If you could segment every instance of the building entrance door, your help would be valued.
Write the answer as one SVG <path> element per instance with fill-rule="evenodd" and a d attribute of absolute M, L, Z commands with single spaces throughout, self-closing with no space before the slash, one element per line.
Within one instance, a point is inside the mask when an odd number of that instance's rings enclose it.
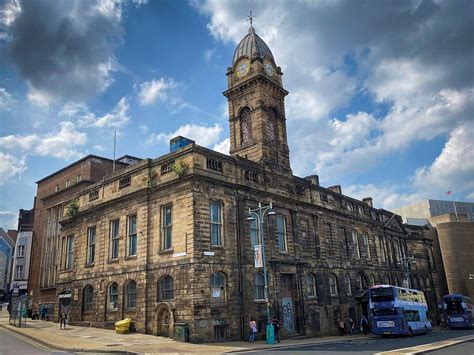
<path fill-rule="evenodd" d="M 157 334 L 158 336 L 162 336 L 169 337 L 170 335 L 170 325 L 171 317 L 170 312 L 168 308 L 162 308 L 162 309 L 158 311 L 158 321 Z"/>
<path fill-rule="evenodd" d="M 283 327 L 287 333 L 291 333 L 295 332 L 295 316 L 293 300 L 292 275 L 290 274 L 281 274 L 281 307 L 282 323 Z"/>

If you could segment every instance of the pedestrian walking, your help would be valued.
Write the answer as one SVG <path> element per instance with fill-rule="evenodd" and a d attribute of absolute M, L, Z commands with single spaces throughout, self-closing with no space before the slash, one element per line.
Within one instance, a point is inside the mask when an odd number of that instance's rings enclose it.
<path fill-rule="evenodd" d="M 351 317 L 349 320 L 349 334 L 351 338 L 354 334 L 355 330 L 355 323 L 353 319 Z"/>
<path fill-rule="evenodd" d="M 280 337 L 280 331 L 279 333 L 280 328 L 280 324 L 275 315 L 272 320 L 272 324 L 274 329 L 274 336 L 276 340 L 277 340 L 279 344 L 281 340 Z"/>
<path fill-rule="evenodd" d="M 369 323 L 366 317 L 364 315 L 361 321 L 361 327 L 364 334 L 364 335 L 368 335 L 367 334 L 370 328 Z"/>
<path fill-rule="evenodd" d="M 60 322 L 60 329 L 65 329 L 66 329 L 67 321 L 67 314 L 66 310 L 61 310 L 59 318 Z M 64 328 L 63 327 L 64 325 Z"/>
<path fill-rule="evenodd" d="M 253 343 L 256 340 L 257 336 L 257 325 L 255 320 L 252 316 L 249 323 L 250 330 L 250 334 L 249 341 Z"/>
<path fill-rule="evenodd" d="M 345 322 L 341 319 L 339 323 L 339 330 L 340 336 L 343 336 L 344 335 L 346 331 L 346 327 Z"/>
<path fill-rule="evenodd" d="M 47 310 L 47 309 L 44 304 L 42 304 L 40 310 L 41 321 L 42 320 L 46 320 Z"/>

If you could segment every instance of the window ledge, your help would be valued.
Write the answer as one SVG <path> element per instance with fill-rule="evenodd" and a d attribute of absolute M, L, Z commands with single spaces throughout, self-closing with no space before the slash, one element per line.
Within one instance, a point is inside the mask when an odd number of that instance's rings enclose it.
<path fill-rule="evenodd" d="M 212 304 L 211 302 L 210 308 L 222 308 L 227 306 L 227 303 L 223 302 L 225 303 L 220 303 Z"/>
<path fill-rule="evenodd" d="M 88 264 L 85 264 L 84 267 L 86 268 L 90 268 L 94 267 L 94 264 L 96 263 L 92 263 Z"/>
<path fill-rule="evenodd" d="M 61 274 L 65 274 L 70 273 L 74 270 L 72 269 L 68 269 L 66 270 L 62 270 L 58 273 Z"/>
<path fill-rule="evenodd" d="M 114 258 L 116 259 L 110 259 L 109 258 L 108 263 L 115 263 L 119 262 L 119 258 Z"/>
<path fill-rule="evenodd" d="M 173 248 L 169 248 L 169 249 L 160 250 L 158 253 L 160 255 L 167 254 L 171 254 L 175 251 L 174 250 Z"/>
<path fill-rule="evenodd" d="M 214 249 L 224 249 L 224 247 L 221 243 L 221 245 L 212 245 L 211 243 L 211 248 Z"/>
<path fill-rule="evenodd" d="M 137 306 L 133 307 L 125 307 L 125 309 L 123 310 L 131 312 L 133 311 L 137 311 Z"/>
<path fill-rule="evenodd" d="M 84 310 L 83 313 L 85 315 L 89 315 L 93 314 L 92 315 L 96 313 L 94 309 L 90 309 L 92 310 Z"/>
<path fill-rule="evenodd" d="M 254 303 L 263 304 L 267 303 L 265 301 L 265 299 L 257 299 L 259 300 L 254 300 Z"/>
<path fill-rule="evenodd" d="M 107 312 L 110 313 L 114 313 L 119 311 L 118 308 L 110 309 L 108 307 Z"/>
<path fill-rule="evenodd" d="M 127 256 L 123 259 L 128 260 L 137 259 L 137 255 L 129 255 L 131 256 Z"/>
<path fill-rule="evenodd" d="M 308 299 L 311 300 L 317 300 L 317 296 L 308 296 Z"/>

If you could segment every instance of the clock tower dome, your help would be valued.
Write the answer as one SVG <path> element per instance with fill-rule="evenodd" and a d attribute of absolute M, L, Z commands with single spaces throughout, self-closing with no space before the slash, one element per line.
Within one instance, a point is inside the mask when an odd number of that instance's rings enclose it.
<path fill-rule="evenodd" d="M 248 33 L 237 46 L 233 58 L 232 67 L 229 67 L 226 74 L 228 79 L 228 89 L 223 93 L 228 100 L 230 131 L 230 155 L 239 156 L 262 164 L 267 169 L 282 173 L 291 173 L 287 138 L 284 99 L 288 92 L 282 87 L 282 69 L 276 65 L 274 58 L 268 46 L 256 33 L 251 23 Z"/>

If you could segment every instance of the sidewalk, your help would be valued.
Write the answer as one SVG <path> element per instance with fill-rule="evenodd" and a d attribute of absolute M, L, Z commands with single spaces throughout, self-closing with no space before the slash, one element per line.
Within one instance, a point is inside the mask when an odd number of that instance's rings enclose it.
<path fill-rule="evenodd" d="M 35 320 L 27 320 L 27 328 L 21 328 L 15 327 L 8 324 L 8 314 L 5 310 L 0 315 L 0 326 L 6 329 L 31 339 L 41 344 L 58 350 L 100 352 L 100 351 L 132 353 L 198 353 L 217 354 L 222 353 L 254 350 L 279 347 L 284 348 L 299 345 L 341 341 L 349 338 L 345 336 L 336 336 L 286 340 L 279 344 L 269 345 L 262 341 L 253 343 L 243 342 L 232 342 L 201 344 L 195 344 L 175 341 L 168 338 L 136 333 L 124 334 L 116 334 L 113 330 L 74 326 L 70 326 L 68 330 L 60 329 L 57 323 Z M 365 336 L 359 336 L 351 339 L 361 339 Z"/>

